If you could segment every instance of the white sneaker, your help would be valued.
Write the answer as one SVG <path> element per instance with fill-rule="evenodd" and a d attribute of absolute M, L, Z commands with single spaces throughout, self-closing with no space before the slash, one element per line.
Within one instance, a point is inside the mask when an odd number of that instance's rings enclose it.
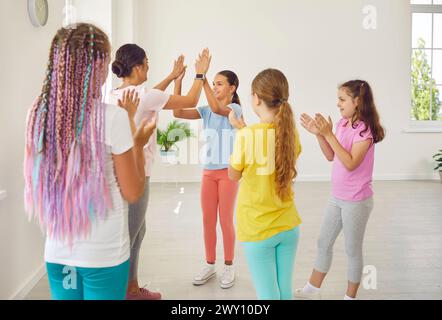
<path fill-rule="evenodd" d="M 204 285 L 206 283 L 213 277 L 216 275 L 215 265 L 206 264 L 206 266 L 195 276 L 193 280 L 193 284 L 196 286 Z"/>
<path fill-rule="evenodd" d="M 234 285 L 235 279 L 235 274 L 234 267 L 232 266 L 225 265 L 219 281 L 220 286 L 222 289 L 226 289 L 230 288 Z"/>
<path fill-rule="evenodd" d="M 298 288 L 300 289 L 296 289 L 294 293 L 294 297 L 299 299 L 314 300 L 321 300 L 321 294 L 320 292 L 312 293 L 308 293 L 304 292 L 303 288 Z"/>

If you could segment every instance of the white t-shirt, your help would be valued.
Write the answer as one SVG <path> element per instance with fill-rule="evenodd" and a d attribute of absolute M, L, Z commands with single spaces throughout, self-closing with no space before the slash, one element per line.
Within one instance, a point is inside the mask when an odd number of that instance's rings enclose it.
<path fill-rule="evenodd" d="M 119 155 L 125 153 L 133 147 L 133 140 L 127 113 L 124 109 L 113 105 L 105 105 L 105 142 L 106 146 L 105 167 L 106 182 L 108 184 L 113 206 L 112 209 L 107 211 L 105 220 L 99 219 L 98 218 L 91 222 L 91 229 L 90 236 L 83 240 L 74 240 L 72 249 L 67 242 L 63 243 L 48 237 L 46 238 L 45 253 L 45 261 L 51 263 L 59 264 L 78 267 L 93 268 L 101 268 L 117 266 L 128 260 L 130 256 L 130 242 L 128 224 L 128 203 L 123 199 L 116 179 L 112 154 Z"/>
<path fill-rule="evenodd" d="M 130 86 L 123 89 L 115 89 L 110 92 L 110 103 L 118 106 L 118 100 L 122 98 L 123 93 L 128 90 L 135 90 L 138 94 L 140 98 L 140 102 L 135 117 L 135 124 L 138 126 L 143 119 L 146 118 L 150 121 L 156 115 L 158 123 L 158 114 L 165 106 L 169 100 L 170 95 L 160 90 L 154 89 L 149 89 L 145 83 L 137 86 Z M 156 152 L 157 138 L 157 132 L 155 131 L 144 149 L 145 161 L 145 172 L 147 177 L 151 176 L 153 164 Z"/>

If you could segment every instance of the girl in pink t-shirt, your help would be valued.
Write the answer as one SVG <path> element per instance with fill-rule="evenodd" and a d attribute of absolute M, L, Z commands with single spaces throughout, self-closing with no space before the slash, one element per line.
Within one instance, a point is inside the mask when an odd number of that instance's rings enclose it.
<path fill-rule="evenodd" d="M 346 252 L 348 259 L 348 287 L 344 300 L 355 300 L 359 288 L 363 269 L 363 240 L 368 219 L 373 207 L 372 175 L 373 171 L 375 144 L 382 141 L 385 136 L 385 132 L 381 125 L 370 85 L 366 81 L 355 80 L 344 83 L 339 89 L 338 96 L 338 105 L 343 119 L 338 121 L 335 134 L 333 134 L 333 124 L 330 116 L 327 121 L 321 114 L 317 114 L 314 119 L 304 113 L 301 118 L 302 125 L 305 129 L 316 136 L 322 151 L 327 159 L 333 162 L 332 179 L 332 195 L 326 210 L 318 242 L 318 254 L 314 269 L 309 281 L 305 287 L 294 291 L 297 298 L 320 299 L 320 288 L 331 266 L 334 242 L 342 229 L 344 231 Z"/>

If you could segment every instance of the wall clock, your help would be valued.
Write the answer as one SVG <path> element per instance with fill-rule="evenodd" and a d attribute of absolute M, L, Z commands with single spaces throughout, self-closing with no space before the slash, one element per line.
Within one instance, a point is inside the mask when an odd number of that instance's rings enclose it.
<path fill-rule="evenodd" d="M 28 13 L 32 24 L 36 27 L 42 27 L 46 25 L 47 23 L 49 13 L 48 2 L 47 0 L 28 0 Z"/>

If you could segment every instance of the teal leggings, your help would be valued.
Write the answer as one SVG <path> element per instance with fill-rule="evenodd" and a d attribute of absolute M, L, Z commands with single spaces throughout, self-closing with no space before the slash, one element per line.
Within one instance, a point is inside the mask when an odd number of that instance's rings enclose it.
<path fill-rule="evenodd" d="M 252 242 L 243 242 L 247 261 L 257 295 L 259 300 L 291 300 L 293 297 L 292 288 L 292 284 L 294 264 L 299 236 L 299 227 L 289 231 L 280 233 L 264 241 Z"/>
<path fill-rule="evenodd" d="M 124 263 L 115 267 L 101 268 L 90 268 L 72 267 L 58 264 L 46 263 L 47 270 L 52 300 L 125 300 L 129 274 L 130 263 L 129 260 Z"/>

